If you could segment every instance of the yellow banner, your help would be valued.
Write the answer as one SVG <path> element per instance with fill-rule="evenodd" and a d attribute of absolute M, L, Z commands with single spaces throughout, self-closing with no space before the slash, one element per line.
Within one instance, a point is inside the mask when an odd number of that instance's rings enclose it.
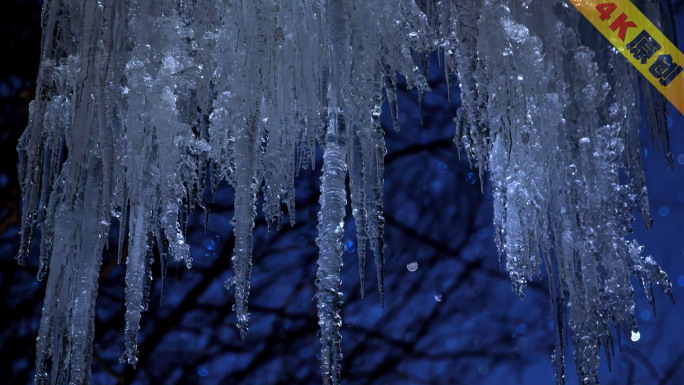
<path fill-rule="evenodd" d="M 675 45 L 670 42 L 629 0 L 614 0 L 610 2 L 599 0 L 569 0 L 662 94 L 684 115 L 684 56 Z"/>

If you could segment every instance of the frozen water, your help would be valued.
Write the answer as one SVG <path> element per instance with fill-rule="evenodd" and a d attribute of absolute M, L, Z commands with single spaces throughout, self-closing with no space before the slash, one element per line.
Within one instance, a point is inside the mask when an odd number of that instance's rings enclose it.
<path fill-rule="evenodd" d="M 400 75 L 421 100 L 428 90 L 426 53 L 438 51 L 448 80 L 455 73 L 463 101 L 455 116 L 456 140 L 478 173 L 466 176 L 469 185 L 488 176 L 493 187 L 496 242 L 516 293 L 523 297 L 527 283 L 546 269 L 558 342 L 554 357 L 557 383 L 563 382 L 566 329 L 571 328 L 578 374 L 584 384 L 597 383 L 598 352 L 612 345 L 611 326 L 636 331 L 630 274 L 637 276 L 652 304 L 654 284 L 669 292 L 671 285 L 664 271 L 631 240 L 632 208 L 640 212 L 647 227 L 651 225 L 638 139 L 639 95 L 633 70 L 595 34 L 579 29 L 580 15 L 562 0 L 535 3 L 504 0 L 415 1 L 411 0 L 247 1 L 128 0 L 68 1 L 46 0 L 42 20 L 44 33 L 37 95 L 30 108 L 30 121 L 19 145 L 23 198 L 20 262 L 25 260 L 36 225 L 41 229 L 39 280 L 47 274 L 47 288 L 37 344 L 36 384 L 89 383 L 94 326 L 93 318 L 102 250 L 113 217 L 120 223 L 119 258 L 126 261 L 126 300 L 124 362 L 136 365 L 139 324 L 149 296 L 153 247 L 191 267 L 192 259 L 182 229 L 183 217 L 223 180 L 235 189 L 233 271 L 226 287 L 235 287 L 235 309 L 241 336 L 248 332 L 252 237 L 259 193 L 269 225 L 279 229 L 286 209 L 291 223 L 295 221 L 294 179 L 301 166 L 314 166 L 317 145 L 324 152 L 317 245 L 321 248 L 316 279 L 323 382 L 339 385 L 341 361 L 340 275 L 347 185 L 357 232 L 356 249 L 363 296 L 365 261 L 369 252 L 374 255 L 379 294 L 384 297 L 383 190 L 385 142 L 380 120 L 381 106 L 387 98 L 395 130 L 399 128 L 396 89 Z M 646 124 L 669 160 L 665 110 L 646 109 Z M 650 87 L 640 88 L 646 104 L 664 106 Z M 652 6 L 650 18 L 663 16 Z M 417 262 L 406 267 L 415 272 Z"/>

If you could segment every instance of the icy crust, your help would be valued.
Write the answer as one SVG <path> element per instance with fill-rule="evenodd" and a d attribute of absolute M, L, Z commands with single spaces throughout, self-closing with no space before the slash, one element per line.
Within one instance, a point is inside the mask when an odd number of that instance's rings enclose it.
<path fill-rule="evenodd" d="M 126 263 L 125 345 L 121 360 L 136 365 L 139 324 L 149 297 L 154 250 L 190 267 L 192 262 L 183 231 L 186 215 L 224 180 L 235 189 L 233 276 L 225 286 L 235 286 L 235 312 L 242 337 L 247 333 L 253 231 L 259 193 L 268 224 L 278 230 L 284 220 L 295 223 L 294 179 L 301 167 L 314 167 L 317 145 L 323 150 L 318 239 L 320 254 L 316 279 L 323 384 L 339 384 L 341 377 L 341 243 L 348 185 L 357 234 L 361 295 L 365 286 L 363 272 L 369 250 L 375 258 L 378 289 L 383 297 L 383 180 L 385 143 L 379 115 L 386 98 L 395 129 L 399 129 L 396 89 L 399 75 L 422 97 L 428 90 L 426 53 L 437 51 L 448 81 L 455 73 L 463 101 L 455 117 L 457 143 L 483 179 L 488 171 L 493 189 L 496 242 L 517 294 L 523 296 L 526 283 L 545 269 L 557 328 L 556 383 L 564 382 L 564 345 L 571 334 L 581 383 L 596 384 L 599 350 L 613 351 L 613 329 L 636 332 L 630 273 L 639 279 L 651 304 L 654 284 L 670 292 L 668 277 L 650 257 L 644 257 L 635 241 L 627 241 L 636 207 L 650 228 L 647 197 L 639 152 L 637 79 L 624 59 L 595 43 L 603 38 L 578 29 L 580 15 L 564 1 L 463 0 L 457 1 L 372 0 L 201 2 L 181 0 L 114 0 L 61 2 L 49 0 L 44 3 L 42 55 L 36 99 L 30 105 L 30 122 L 18 145 L 23 196 L 20 263 L 26 259 L 35 227 L 41 227 L 39 280 L 47 276 L 47 288 L 37 343 L 36 384 L 89 384 L 98 275 L 112 217 L 120 224 L 119 260 Z M 646 109 L 651 134 L 669 156 L 663 109 Z M 649 87 L 641 89 L 647 103 L 663 104 Z M 648 17 L 660 18 L 660 7 L 647 6 Z"/>
<path fill-rule="evenodd" d="M 472 17 L 471 21 L 459 19 L 456 30 L 466 43 L 455 51 L 467 59 L 462 63 L 457 55 L 453 59 L 461 81 L 463 105 L 456 120 L 459 138 L 471 161 L 479 167 L 481 175 L 489 171 L 494 197 L 494 220 L 497 244 L 516 293 L 522 297 L 528 281 L 539 274 L 542 264 L 546 270 L 558 336 L 553 358 L 557 384 L 564 383 L 564 348 L 569 335 L 573 341 L 575 362 L 581 384 L 598 384 L 599 353 L 602 346 L 609 361 L 614 349 L 614 327 L 619 341 L 620 330 L 637 332 L 629 273 L 650 278 L 640 278 L 649 301 L 653 303 L 652 285 L 659 285 L 669 295 L 671 285 L 666 275 L 650 257 L 644 257 L 635 241 L 626 240 L 633 222 L 632 209 L 640 210 L 647 228 L 651 226 L 638 142 L 638 93 L 635 88 L 636 79 L 623 58 L 581 45 L 583 38 L 577 31 L 578 15 L 569 11 L 554 11 L 553 7 L 527 7 L 524 3 L 485 0 L 478 16 L 467 13 L 470 7 L 456 8 L 463 15 Z M 478 25 L 476 33 L 466 26 Z M 610 92 L 613 86 L 621 92 Z"/>

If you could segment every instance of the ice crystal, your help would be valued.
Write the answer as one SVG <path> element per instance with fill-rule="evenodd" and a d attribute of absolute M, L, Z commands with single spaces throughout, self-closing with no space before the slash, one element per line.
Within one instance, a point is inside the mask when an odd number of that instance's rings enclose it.
<path fill-rule="evenodd" d="M 633 207 L 640 211 L 648 228 L 651 223 L 638 143 L 639 95 L 634 71 L 593 32 L 579 28 L 580 14 L 563 0 L 523 3 L 513 0 L 416 1 L 412 0 L 258 0 L 242 2 L 171 0 L 45 1 L 42 17 L 43 37 L 37 95 L 30 108 L 30 121 L 19 145 L 23 198 L 20 262 L 25 261 L 36 225 L 41 229 L 39 280 L 47 274 L 47 287 L 37 343 L 36 384 L 89 383 L 94 327 L 94 308 L 102 252 L 114 217 L 120 225 L 119 258 L 126 263 L 125 363 L 136 365 L 138 329 L 150 289 L 154 246 L 190 267 L 192 262 L 182 229 L 187 212 L 203 202 L 204 192 L 225 180 L 235 189 L 233 276 L 226 287 L 235 286 L 235 309 L 241 336 L 247 334 L 253 231 L 259 193 L 263 195 L 263 212 L 269 224 L 280 228 L 285 207 L 291 223 L 295 221 L 294 179 L 300 166 L 314 163 L 317 145 L 323 152 L 318 238 L 320 253 L 316 278 L 323 383 L 339 384 L 341 362 L 340 273 L 348 176 L 363 296 L 366 253 L 374 254 L 381 299 L 384 291 L 383 210 L 384 133 L 380 124 L 381 106 L 386 99 L 398 130 L 396 86 L 400 75 L 421 96 L 428 91 L 426 54 L 437 51 L 448 82 L 455 73 L 463 101 L 455 117 L 456 139 L 483 181 L 488 173 L 493 188 L 496 241 L 516 293 L 523 297 L 526 283 L 545 267 L 557 328 L 557 346 L 554 356 L 557 383 L 563 383 L 565 331 L 571 329 L 578 373 L 583 384 L 596 384 L 599 348 L 612 349 L 612 325 L 637 335 L 630 272 L 641 281 L 649 301 L 653 302 L 652 285 L 671 290 L 666 274 L 626 236 L 631 230 Z M 660 107 L 644 109 L 651 134 L 670 159 L 661 98 L 642 83 L 643 102 Z M 649 17 L 661 18 L 660 8 L 645 3 Z"/>

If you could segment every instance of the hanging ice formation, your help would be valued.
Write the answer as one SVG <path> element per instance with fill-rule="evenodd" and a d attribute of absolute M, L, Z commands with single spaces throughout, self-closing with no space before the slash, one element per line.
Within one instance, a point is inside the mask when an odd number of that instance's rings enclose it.
<path fill-rule="evenodd" d="M 43 42 L 36 100 L 31 103 L 29 124 L 19 145 L 24 206 L 19 261 L 25 261 L 35 226 L 41 230 L 39 279 L 49 275 L 37 343 L 36 384 L 88 384 L 94 331 L 94 308 L 102 252 L 113 217 L 122 226 L 118 255 L 126 262 L 125 362 L 136 365 L 138 327 L 149 291 L 154 247 L 191 267 L 191 259 L 179 220 L 201 200 L 204 192 L 226 179 L 235 190 L 233 269 L 238 326 L 243 336 L 247 331 L 252 239 L 258 193 L 265 197 L 263 210 L 270 223 L 280 226 L 283 206 L 294 222 L 294 178 L 300 166 L 314 161 L 316 145 L 324 151 L 317 244 L 320 249 L 316 282 L 324 384 L 340 384 L 340 281 L 342 222 L 346 205 L 345 178 L 349 178 L 351 204 L 358 231 L 359 266 L 363 270 L 367 243 L 376 259 L 379 289 L 382 294 L 383 260 L 382 174 L 385 149 L 379 113 L 386 94 L 396 123 L 396 76 L 421 93 L 429 91 L 425 76 L 425 53 L 438 51 L 447 75 L 456 74 L 464 101 L 456 117 L 456 138 L 483 179 L 488 171 L 493 186 L 496 240 L 516 292 L 522 297 L 526 282 L 546 267 L 558 336 L 554 360 L 558 385 L 564 382 L 564 346 L 570 329 L 581 383 L 596 384 L 600 346 L 613 351 L 612 325 L 624 331 L 636 330 L 630 273 L 640 280 L 651 303 L 653 284 L 669 293 L 671 283 L 651 258 L 642 256 L 638 244 L 626 241 L 636 207 L 650 227 L 647 198 L 638 145 L 639 96 L 636 72 L 593 31 L 582 27 L 579 13 L 564 0 L 461 0 L 457 1 L 371 0 L 255 0 L 251 1 L 127 0 L 69 1 L 45 0 L 42 18 Z M 669 157 L 662 99 L 648 86 L 641 88 L 651 134 Z M 637 3 L 652 20 L 667 19 L 667 1 L 642 0 Z M 128 252 L 121 252 L 127 230 Z"/>

